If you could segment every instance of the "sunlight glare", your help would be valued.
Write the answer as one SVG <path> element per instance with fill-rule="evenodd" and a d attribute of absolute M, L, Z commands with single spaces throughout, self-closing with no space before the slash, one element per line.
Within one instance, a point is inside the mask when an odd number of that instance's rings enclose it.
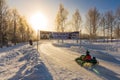
<path fill-rule="evenodd" d="M 38 30 L 47 30 L 48 20 L 46 16 L 44 14 L 40 13 L 35 13 L 37 14 L 33 14 L 30 18 L 30 23 L 33 28 L 37 31 Z"/>

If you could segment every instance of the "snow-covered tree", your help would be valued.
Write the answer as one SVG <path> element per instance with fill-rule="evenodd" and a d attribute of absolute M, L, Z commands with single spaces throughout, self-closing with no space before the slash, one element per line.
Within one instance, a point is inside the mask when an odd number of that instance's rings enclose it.
<path fill-rule="evenodd" d="M 64 32 L 65 27 L 65 23 L 68 15 L 68 11 L 66 10 L 62 4 L 60 4 L 58 12 L 56 18 L 56 30 L 59 32 Z"/>
<path fill-rule="evenodd" d="M 6 27 L 6 18 L 5 20 L 6 16 L 6 13 L 8 9 L 7 5 L 6 4 L 5 0 L 0 0 L 0 47 L 2 47 L 5 42 L 4 43 L 5 39 L 4 41 L 6 35 L 4 31 L 4 30 L 8 29 Z"/>
<path fill-rule="evenodd" d="M 73 28 L 75 31 L 79 31 L 80 30 L 81 22 L 82 21 L 81 16 L 78 9 L 76 9 L 76 10 L 72 17 L 73 23 Z"/>

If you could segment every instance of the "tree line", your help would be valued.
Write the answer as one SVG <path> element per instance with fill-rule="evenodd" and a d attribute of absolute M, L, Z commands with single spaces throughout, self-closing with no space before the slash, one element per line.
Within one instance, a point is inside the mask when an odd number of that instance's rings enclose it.
<path fill-rule="evenodd" d="M 71 31 L 81 31 L 79 32 L 83 31 L 86 32 L 88 36 L 86 37 L 89 38 L 91 40 L 96 40 L 100 35 L 103 39 L 107 39 L 107 42 L 110 38 L 111 42 L 113 38 L 118 38 L 116 39 L 120 38 L 120 7 L 117 8 L 116 11 L 109 10 L 103 13 L 100 13 L 98 9 L 95 7 L 89 9 L 85 15 L 86 15 L 85 18 L 86 20 L 83 22 L 79 9 L 76 9 L 72 16 L 72 20 L 69 20 L 68 22 L 68 13 L 69 13 L 67 9 L 65 9 L 63 4 L 60 4 L 59 7 L 56 17 L 55 24 L 56 22 L 56 29 L 58 32 Z M 85 30 L 82 29 L 84 28 Z"/>
<path fill-rule="evenodd" d="M 6 3 L 6 1 L 4 0 L 0 0 L 0 47 L 3 47 L 3 45 L 8 45 L 9 42 L 11 42 L 15 44 L 21 42 L 23 42 L 28 41 L 28 40 L 33 38 L 34 31 L 30 25 L 28 23 L 25 17 L 19 14 L 19 12 L 15 9 L 10 9 Z"/>

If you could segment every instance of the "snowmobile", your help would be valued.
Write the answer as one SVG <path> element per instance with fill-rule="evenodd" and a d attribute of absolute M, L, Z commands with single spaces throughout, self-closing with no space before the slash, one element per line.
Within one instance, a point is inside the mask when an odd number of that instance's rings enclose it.
<path fill-rule="evenodd" d="M 99 64 L 99 63 L 94 56 L 90 61 L 86 61 L 84 60 L 85 56 L 86 55 L 82 55 L 74 60 L 80 65 L 84 67 L 91 67 L 96 65 Z"/>

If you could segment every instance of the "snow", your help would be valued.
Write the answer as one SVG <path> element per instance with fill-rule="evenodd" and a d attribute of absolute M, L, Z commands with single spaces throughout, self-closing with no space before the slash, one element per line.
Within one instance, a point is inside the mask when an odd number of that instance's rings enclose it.
<path fill-rule="evenodd" d="M 10 48 L 6 48 L 6 51 L 4 47 L 4 49 L 1 49 L 0 58 L 0 80 L 40 80 L 38 79 L 45 80 L 52 80 L 52 77 L 49 72 L 47 68 L 41 60 L 40 60 L 38 51 L 33 47 L 26 44 L 19 44 L 21 45 L 14 46 Z"/>
<path fill-rule="evenodd" d="M 100 43 L 92 43 L 88 41 L 82 41 L 82 43 L 80 44 L 76 43 L 76 41 L 69 41 L 67 40 L 63 42 L 65 43 L 57 43 L 57 41 L 51 41 L 53 40 L 45 41 L 40 41 L 39 47 L 37 51 L 37 45 L 34 43 L 33 47 L 26 43 L 21 43 L 14 46 L 8 47 L 0 48 L 0 80 L 120 80 L 120 42 L 106 43 L 98 42 Z M 100 64 L 93 67 L 88 68 L 82 67 L 75 62 L 75 59 L 80 56 L 80 55 L 85 54 L 86 50 L 89 50 L 91 55 L 96 57 Z"/>

